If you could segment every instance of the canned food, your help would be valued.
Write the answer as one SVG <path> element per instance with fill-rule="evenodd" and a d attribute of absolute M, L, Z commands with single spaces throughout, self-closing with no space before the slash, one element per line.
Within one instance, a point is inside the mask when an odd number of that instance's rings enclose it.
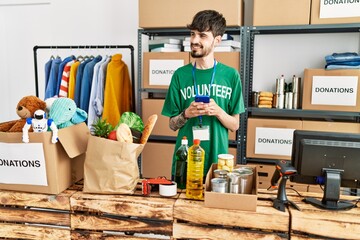
<path fill-rule="evenodd" d="M 240 177 L 239 178 L 239 193 L 244 194 L 250 194 L 252 193 L 253 183 L 253 172 L 252 170 L 244 169 L 242 170 L 238 170 L 237 173 L 239 173 Z"/>
<path fill-rule="evenodd" d="M 285 80 L 282 74 L 281 78 L 277 78 L 276 81 L 276 93 L 279 94 L 284 94 L 285 88 Z"/>
<path fill-rule="evenodd" d="M 216 169 L 213 171 L 214 177 L 215 178 L 225 178 L 226 180 L 227 175 L 229 172 L 228 170 L 220 169 Z"/>
<path fill-rule="evenodd" d="M 256 91 L 252 92 L 252 106 L 254 107 L 258 107 L 259 101 L 259 96 L 260 96 L 259 92 L 254 92 Z"/>
<path fill-rule="evenodd" d="M 229 193 L 239 193 L 239 183 L 241 175 L 237 172 L 230 172 L 232 173 L 228 173 L 227 175 L 229 187 Z"/>
<path fill-rule="evenodd" d="M 241 166 L 239 167 L 234 169 L 233 171 L 236 172 L 240 172 L 244 170 L 250 171 L 253 172 L 253 167 L 245 166 Z"/>
<path fill-rule="evenodd" d="M 212 179 L 211 180 L 211 191 L 213 192 L 226 193 L 227 191 L 228 183 L 226 179 L 222 178 L 214 178 Z"/>
<path fill-rule="evenodd" d="M 234 156 L 231 154 L 219 154 L 218 157 L 218 169 L 222 169 L 226 170 L 230 172 L 233 170 L 234 164 Z"/>
<path fill-rule="evenodd" d="M 286 92 L 285 95 L 285 109 L 292 109 L 293 107 L 293 93 L 291 92 Z"/>

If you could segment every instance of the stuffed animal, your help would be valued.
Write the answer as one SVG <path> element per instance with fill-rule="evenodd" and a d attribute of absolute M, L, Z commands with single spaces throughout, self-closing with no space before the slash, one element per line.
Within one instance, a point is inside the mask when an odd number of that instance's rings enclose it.
<path fill-rule="evenodd" d="M 45 132 L 48 130 L 48 126 L 52 131 L 53 132 L 52 137 L 52 143 L 56 143 L 58 140 L 58 130 L 55 124 L 52 119 L 46 119 L 46 115 L 45 111 L 41 110 L 36 110 L 34 114 L 34 118 L 27 118 L 26 123 L 22 129 L 23 133 L 22 140 L 25 144 L 29 142 L 29 136 L 28 132 L 30 128 L 31 127 L 32 127 L 34 132 L 37 133 Z"/>
<path fill-rule="evenodd" d="M 83 110 L 79 108 L 77 108 L 75 101 L 69 98 L 56 98 L 51 105 L 49 113 L 49 118 L 51 118 L 54 122 L 58 129 L 64 128 L 76 124 L 86 121 L 87 117 L 87 113 Z"/>
<path fill-rule="evenodd" d="M 37 97 L 30 95 L 31 96 L 26 96 L 21 99 L 18 103 L 16 109 L 16 113 L 21 118 L 17 120 L 7 121 L 9 122 L 0 123 L 0 132 L 22 132 L 22 128 L 24 127 L 27 118 L 32 118 L 34 115 L 35 111 L 39 109 L 44 110 L 45 110 L 46 106 L 46 102 Z M 32 131 L 32 129 L 29 130 Z"/>

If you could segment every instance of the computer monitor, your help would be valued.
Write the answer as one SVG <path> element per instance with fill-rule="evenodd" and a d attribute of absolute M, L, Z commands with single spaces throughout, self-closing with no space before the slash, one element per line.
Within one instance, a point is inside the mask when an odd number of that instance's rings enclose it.
<path fill-rule="evenodd" d="M 295 130 L 293 137 L 293 142 L 291 163 L 297 170 L 297 175 L 291 177 L 290 181 L 299 183 L 310 184 L 319 184 L 324 185 L 324 194 L 321 201 L 314 198 L 305 198 L 304 201 L 321 208 L 336 210 L 352 208 L 354 205 L 348 201 L 340 201 L 340 187 L 359 188 L 360 172 L 360 134 L 342 133 L 317 131 Z"/>

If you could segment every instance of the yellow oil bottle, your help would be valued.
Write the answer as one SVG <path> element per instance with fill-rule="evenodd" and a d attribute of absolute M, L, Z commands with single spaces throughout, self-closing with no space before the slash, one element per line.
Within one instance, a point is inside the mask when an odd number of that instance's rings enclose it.
<path fill-rule="evenodd" d="M 186 193 L 186 197 L 190 199 L 195 199 L 202 200 L 204 199 L 203 176 L 205 156 L 205 151 L 201 148 L 199 139 L 194 139 L 193 144 L 188 150 L 188 165 L 187 172 Z"/>

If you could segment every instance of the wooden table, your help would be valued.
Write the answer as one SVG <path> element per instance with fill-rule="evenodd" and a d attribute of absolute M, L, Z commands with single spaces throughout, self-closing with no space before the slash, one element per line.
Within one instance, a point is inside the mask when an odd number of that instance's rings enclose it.
<path fill-rule="evenodd" d="M 276 196 L 276 192 L 269 192 L 265 190 L 259 190 L 256 212 L 204 207 L 204 201 L 187 200 L 183 192 L 179 192 L 176 196 L 169 198 L 159 196 L 157 192 L 152 193 L 150 197 L 144 197 L 139 190 L 133 195 L 107 195 L 83 193 L 81 184 L 72 187 L 60 194 L 54 195 L 27 193 L 0 190 L 0 238 L 17 239 L 83 239 L 129 239 L 212 239 L 216 240 L 251 239 L 293 239 L 297 240 L 308 239 L 360 239 L 360 209 L 356 208 L 346 211 L 329 211 L 317 208 L 303 202 L 302 198 L 293 193 L 288 193 L 288 198 L 293 201 L 300 207 L 301 211 L 291 208 L 287 208 L 284 213 L 272 207 L 272 202 L 270 198 Z M 307 196 L 321 197 L 320 193 L 301 193 Z M 354 197 L 344 196 L 341 198 L 354 199 Z"/>
<path fill-rule="evenodd" d="M 70 196 L 76 192 L 75 190 L 67 190 L 57 195 L 53 195 L 29 193 L 25 193 L 10 191 L 0 190 L 0 237 L 12 239 L 52 239 L 56 240 L 63 239 L 71 239 L 70 234 L 71 221 L 70 206 Z"/>
<path fill-rule="evenodd" d="M 334 211 L 321 209 L 313 206 L 302 201 L 302 198 L 290 196 L 289 198 L 293 201 L 300 207 L 301 211 L 298 211 L 294 209 L 290 209 L 291 223 L 291 239 L 322 239 L 326 238 L 337 239 L 360 239 L 360 208 L 354 208 L 350 210 Z M 301 193 L 305 196 L 317 197 L 321 201 L 322 194 Z M 341 199 L 346 199 L 351 200 L 359 197 L 341 196 Z"/>
<path fill-rule="evenodd" d="M 257 204 L 257 212 L 224 209 L 210 208 L 204 206 L 204 202 L 200 201 L 187 200 L 182 193 L 175 203 L 174 210 L 173 238 L 178 239 L 208 239 L 221 240 L 240 239 L 244 240 L 263 239 L 289 239 L 289 211 L 282 212 L 272 207 L 272 203 L 266 195 L 263 199 L 260 195 Z"/>

